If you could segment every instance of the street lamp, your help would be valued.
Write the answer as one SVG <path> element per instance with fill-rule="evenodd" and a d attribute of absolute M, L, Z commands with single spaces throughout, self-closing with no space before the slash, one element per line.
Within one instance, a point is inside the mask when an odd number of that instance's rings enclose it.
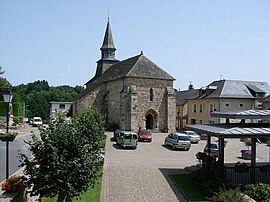
<path fill-rule="evenodd" d="M 7 104 L 7 109 L 6 124 L 7 122 L 6 127 L 6 133 L 10 132 L 9 131 L 9 126 L 10 110 L 10 104 L 12 100 L 12 94 L 11 90 L 7 90 L 9 91 L 5 91 L 3 95 L 4 99 L 4 102 L 8 103 Z M 7 139 L 6 144 L 6 179 L 8 179 L 9 175 L 9 142 Z"/>

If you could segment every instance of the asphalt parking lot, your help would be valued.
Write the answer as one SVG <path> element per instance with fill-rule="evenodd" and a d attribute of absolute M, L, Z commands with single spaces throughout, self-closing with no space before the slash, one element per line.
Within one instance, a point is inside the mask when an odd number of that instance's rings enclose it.
<path fill-rule="evenodd" d="M 105 151 L 104 173 L 102 181 L 101 201 L 121 201 L 126 202 L 133 201 L 185 201 L 185 200 L 180 191 L 175 186 L 169 177 L 170 174 L 185 173 L 184 167 L 194 165 L 199 163 L 195 156 L 197 152 L 202 151 L 207 141 L 202 140 L 197 144 L 192 144 L 190 151 L 172 150 L 172 148 L 164 145 L 164 140 L 168 133 L 153 133 L 153 142 L 139 142 L 137 150 L 127 149 L 122 149 L 109 139 L 113 136 L 113 132 L 107 132 L 106 146 Z M 239 139 L 228 139 L 228 142 L 225 148 L 225 163 L 236 163 L 237 161 L 250 162 L 249 160 L 240 159 L 240 153 L 241 149 L 248 149 Z M 264 144 L 257 144 L 257 162 L 268 162 L 269 148 Z"/>

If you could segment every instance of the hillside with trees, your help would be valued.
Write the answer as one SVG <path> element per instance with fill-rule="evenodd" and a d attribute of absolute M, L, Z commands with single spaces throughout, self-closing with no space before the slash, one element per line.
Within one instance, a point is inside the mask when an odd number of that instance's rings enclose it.
<path fill-rule="evenodd" d="M 39 80 L 26 84 L 21 84 L 17 86 L 12 86 L 8 80 L 3 77 L 4 71 L 0 65 L 0 116 L 5 116 L 7 112 L 6 111 L 6 103 L 3 102 L 3 92 L 6 90 L 11 89 L 13 94 L 12 104 L 13 112 L 13 116 L 20 118 L 14 120 L 18 120 L 23 117 L 32 118 L 35 116 L 41 117 L 46 123 L 49 119 L 50 102 L 72 102 L 75 96 L 83 90 L 83 86 L 78 86 L 78 85 L 74 87 L 66 85 L 58 86 L 54 87 L 49 85 L 48 81 L 43 80 Z"/>

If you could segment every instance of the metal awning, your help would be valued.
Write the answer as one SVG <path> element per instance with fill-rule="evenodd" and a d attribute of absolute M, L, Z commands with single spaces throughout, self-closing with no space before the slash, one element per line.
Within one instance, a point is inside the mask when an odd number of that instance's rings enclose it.
<path fill-rule="evenodd" d="M 211 117 L 225 118 L 232 119 L 270 119 L 270 110 L 245 110 L 247 111 L 230 112 L 213 112 L 211 113 Z"/>
<path fill-rule="evenodd" d="M 252 123 L 248 124 L 244 124 L 246 125 L 242 126 L 239 124 L 207 124 L 201 125 L 203 124 L 193 125 L 186 125 L 187 129 L 196 131 L 199 133 L 205 133 L 215 137 L 234 138 L 254 137 L 259 138 L 259 137 L 263 138 L 267 138 L 266 137 L 270 138 L 270 124 L 265 124 Z"/>

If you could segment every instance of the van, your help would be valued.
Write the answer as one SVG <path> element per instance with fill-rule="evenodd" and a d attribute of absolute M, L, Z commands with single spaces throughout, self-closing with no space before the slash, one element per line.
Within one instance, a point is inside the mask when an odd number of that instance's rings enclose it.
<path fill-rule="evenodd" d="M 136 149 L 138 144 L 138 137 L 137 133 L 129 131 L 121 131 L 119 134 L 118 138 L 117 136 L 117 141 L 116 141 L 118 145 L 119 145 L 123 148 L 127 148 L 127 147 L 131 148 Z"/>

